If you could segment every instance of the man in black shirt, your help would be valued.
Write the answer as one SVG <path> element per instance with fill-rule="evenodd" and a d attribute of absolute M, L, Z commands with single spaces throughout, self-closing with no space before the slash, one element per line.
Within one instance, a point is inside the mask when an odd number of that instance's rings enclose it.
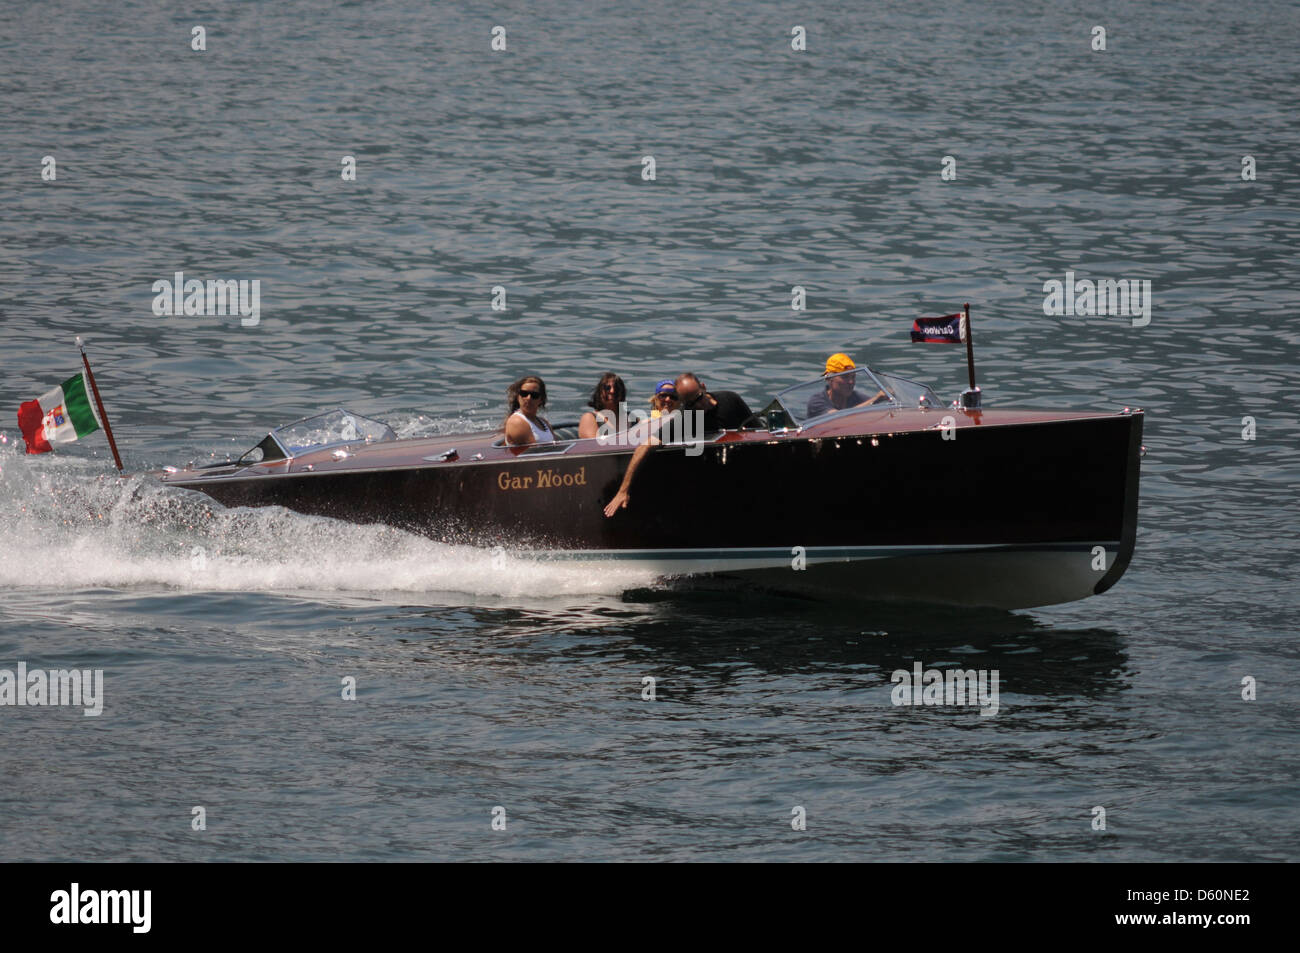
<path fill-rule="evenodd" d="M 760 423 L 741 396 L 733 391 L 710 392 L 694 373 L 685 373 L 676 378 L 675 385 L 682 413 L 690 413 L 696 411 L 704 411 L 704 433 L 712 433 L 726 429 L 738 429 Z"/>

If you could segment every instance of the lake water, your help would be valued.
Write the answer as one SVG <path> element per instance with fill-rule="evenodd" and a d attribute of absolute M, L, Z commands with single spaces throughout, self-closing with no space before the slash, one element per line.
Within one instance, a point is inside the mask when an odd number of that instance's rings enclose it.
<path fill-rule="evenodd" d="M 1300 8 L 1289 3 L 1117 5 L 1101 19 L 1087 5 L 991 4 L 595 4 L 546 1 L 475 10 L 400 2 L 210 5 L 193 14 L 140 3 L 32 5 L 0 19 L 0 408 L 0 668 L 103 668 L 105 709 L 0 707 L 0 860 L 730 859 L 745 860 L 1298 860 L 1297 534 L 1300 176 Z M 1017 613 L 938 610 L 668 587 L 637 574 L 493 563 L 489 552 L 275 511 L 224 510 L 115 475 L 101 434 L 51 455 L 25 456 L 12 413 L 79 369 L 74 337 L 82 333 L 130 472 L 244 451 L 272 426 L 337 405 L 389 420 L 402 435 L 452 431 L 500 417 L 506 383 L 526 372 L 546 377 L 554 418 L 577 414 L 602 370 L 621 372 L 639 401 L 658 379 L 688 368 L 759 405 L 840 350 L 955 396 L 966 381 L 961 349 L 910 345 L 911 320 L 970 305 L 987 405 L 1147 410 L 1137 551 L 1127 575 L 1103 597 Z M 915 664 L 999 670 L 1001 710 L 894 707 L 889 673 Z M 260 281 L 259 321 L 153 313 L 153 283 L 176 273 Z M 1152 282 L 1150 319 L 1044 314 L 1044 282 L 1077 277 Z M 506 27 L 506 51 L 491 50 L 494 25 Z"/>

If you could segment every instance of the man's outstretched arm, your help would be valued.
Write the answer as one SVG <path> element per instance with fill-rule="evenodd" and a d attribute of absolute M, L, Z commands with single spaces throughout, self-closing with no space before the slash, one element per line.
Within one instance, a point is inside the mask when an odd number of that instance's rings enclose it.
<path fill-rule="evenodd" d="M 619 509 L 626 508 L 630 499 L 628 491 L 636 472 L 642 461 L 649 452 L 652 446 L 651 442 L 646 442 L 637 447 L 633 454 L 618 491 L 604 510 L 605 517 L 612 517 Z"/>

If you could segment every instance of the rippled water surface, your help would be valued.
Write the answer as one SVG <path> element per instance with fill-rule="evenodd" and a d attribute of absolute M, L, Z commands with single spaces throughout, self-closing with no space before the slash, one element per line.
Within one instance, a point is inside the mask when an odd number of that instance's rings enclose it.
<path fill-rule="evenodd" d="M 911 319 L 972 306 L 980 379 L 989 404 L 1147 409 L 1138 545 L 1129 573 L 1103 597 L 1014 614 L 807 601 L 764 593 L 670 588 L 637 574 L 518 564 L 494 567 L 491 553 L 276 511 L 226 510 L 113 475 L 101 435 L 53 455 L 26 457 L 11 415 L 0 436 L 0 667 L 103 668 L 105 711 L 0 707 L 0 856 L 4 859 L 337 859 L 1294 860 L 1300 858 L 1295 513 L 1300 454 L 1297 289 L 1300 8 L 1290 3 L 1114 5 L 964 4 L 504 4 L 489 10 L 396 2 L 207 5 L 198 12 L 127 2 L 17 6 L 0 19 L 0 407 L 11 413 L 78 369 L 73 336 L 84 333 L 129 471 L 243 451 L 273 425 L 340 405 L 390 421 L 401 434 L 448 432 L 498 418 L 505 383 L 527 371 L 546 377 L 556 417 L 577 412 L 601 370 L 619 370 L 637 396 L 683 368 L 758 405 L 841 349 L 954 396 L 965 383 L 960 350 L 908 344 Z M 914 663 L 1000 671 L 1000 712 L 893 706 L 889 674 Z M 261 320 L 153 315 L 151 284 L 180 270 L 191 277 L 260 279 Z M 1152 321 L 1043 315 L 1044 281 L 1078 276 L 1152 281 Z M 489 50 L 493 25 L 506 26 L 508 50 Z M 789 48 L 794 25 L 807 27 L 807 52 Z M 341 156 L 356 156 L 356 182 L 341 179 Z M 794 285 L 807 289 L 807 311 L 790 310 Z M 207 50 L 189 49 L 194 25 L 206 27 Z M 207 831 L 191 830 L 193 806 L 207 808 Z M 1106 26 L 1107 50 L 1091 50 L 1093 26 Z M 507 289 L 507 312 L 490 308 L 495 285 Z M 791 830 L 793 807 L 807 809 L 807 831 Z"/>

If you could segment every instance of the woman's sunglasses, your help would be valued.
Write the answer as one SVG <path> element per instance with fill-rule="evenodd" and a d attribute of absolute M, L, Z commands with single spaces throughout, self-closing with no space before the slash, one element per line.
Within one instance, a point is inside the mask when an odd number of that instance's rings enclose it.
<path fill-rule="evenodd" d="M 526 399 L 540 399 L 541 395 L 540 391 L 530 391 L 522 390 L 518 392 L 520 397 Z"/>

